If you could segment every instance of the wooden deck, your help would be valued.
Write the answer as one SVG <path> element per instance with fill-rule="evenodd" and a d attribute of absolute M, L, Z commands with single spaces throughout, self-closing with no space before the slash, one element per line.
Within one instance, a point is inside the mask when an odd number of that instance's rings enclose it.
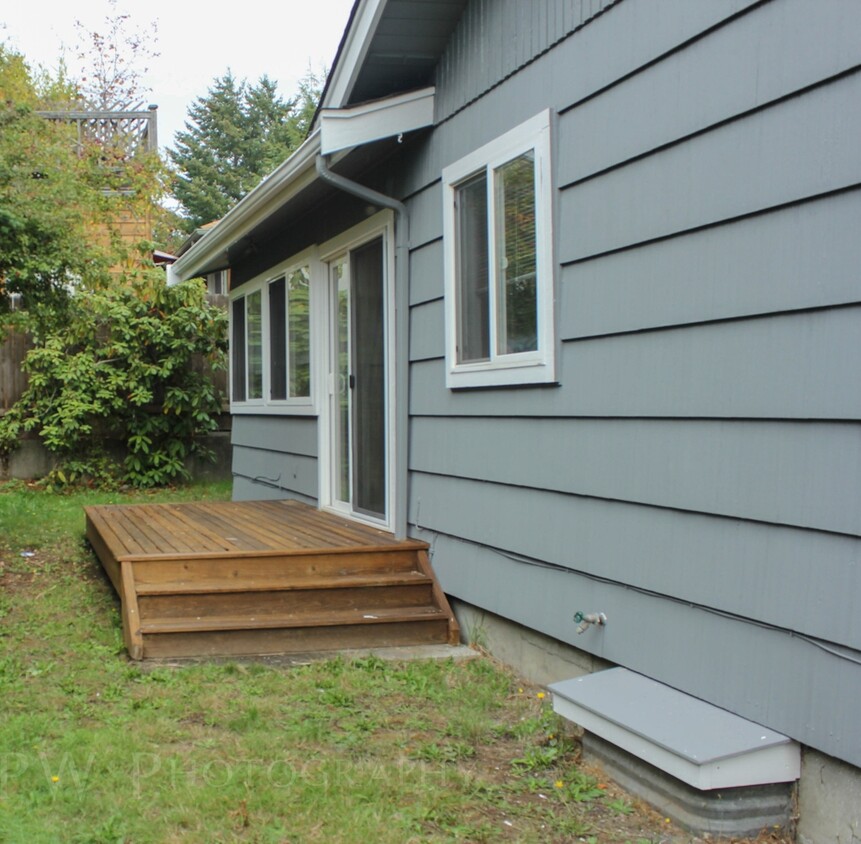
<path fill-rule="evenodd" d="M 260 501 L 86 507 L 87 536 L 121 599 L 125 645 L 133 659 L 222 655 L 251 655 L 458 642 L 459 629 L 446 599 L 435 578 L 428 559 L 427 544 L 413 540 L 397 541 L 391 534 L 320 511 L 296 501 Z"/>

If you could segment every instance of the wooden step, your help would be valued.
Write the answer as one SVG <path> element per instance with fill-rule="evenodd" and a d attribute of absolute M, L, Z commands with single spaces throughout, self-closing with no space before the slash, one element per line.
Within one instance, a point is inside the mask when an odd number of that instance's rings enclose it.
<path fill-rule="evenodd" d="M 178 632 L 143 635 L 138 658 L 149 659 L 305 654 L 319 652 L 335 652 L 352 649 L 383 648 L 409 645 L 444 644 L 449 643 L 449 624 L 444 615 L 423 621 L 395 622 L 357 625 L 353 624 L 291 628 L 270 628 Z"/>
<path fill-rule="evenodd" d="M 286 554 L 274 552 L 254 555 L 203 556 L 199 557 L 181 556 L 163 559 L 132 560 L 136 582 L 140 587 L 144 584 L 172 583 L 196 580 L 230 581 L 263 580 L 285 581 L 303 578 L 324 578 L 412 572 L 420 569 L 416 549 L 387 549 L 290 553 Z"/>
<path fill-rule="evenodd" d="M 432 583 L 423 578 L 412 578 L 405 584 L 380 584 L 368 579 L 349 585 L 327 584 L 317 589 L 281 588 L 262 591 L 235 589 L 229 591 L 177 593 L 173 592 L 156 594 L 138 593 L 139 615 L 144 622 L 150 618 L 191 616 L 195 617 L 231 615 L 238 616 L 268 616 L 304 612 L 324 612 L 328 610 L 347 610 L 373 606 L 390 608 L 403 606 L 414 607 L 434 604 Z"/>
<path fill-rule="evenodd" d="M 259 577 L 255 576 L 222 578 L 211 577 L 192 580 L 179 579 L 161 582 L 147 582 L 135 577 L 138 596 L 212 594 L 247 592 L 275 592 L 279 591 L 408 586 L 432 584 L 432 579 L 420 571 L 414 569 L 407 571 L 383 572 L 370 572 L 359 574 L 348 574 L 324 577 L 318 575 L 296 574 L 289 572 L 280 572 L 278 576 Z"/>
<path fill-rule="evenodd" d="M 260 617 L 243 615 L 227 616 L 162 618 L 142 621 L 140 630 L 145 636 L 155 634 L 280 628 L 284 629 L 352 625 L 372 625 L 405 622 L 425 622 L 441 620 L 447 621 L 447 614 L 442 610 L 433 606 L 415 607 L 380 607 L 343 609 L 321 612 L 295 613 Z"/>

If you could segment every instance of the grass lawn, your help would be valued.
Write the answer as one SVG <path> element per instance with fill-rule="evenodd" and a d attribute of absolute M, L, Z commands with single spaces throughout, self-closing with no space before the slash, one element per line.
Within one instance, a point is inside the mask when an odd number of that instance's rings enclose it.
<path fill-rule="evenodd" d="M 639 844 L 690 839 L 644 807 L 630 803 L 613 785 L 601 782 L 578 762 L 578 745 L 553 715 L 549 698 L 485 657 L 464 661 L 389 663 L 372 656 L 351 662 L 338 658 L 295 667 L 237 662 L 152 667 L 129 662 L 123 649 L 118 602 L 84 538 L 83 505 L 98 503 L 228 498 L 227 485 L 198 486 L 165 493 L 51 495 L 14 482 L 0 486 L 0 842 L 98 844 L 165 842 L 411 842 L 435 841 L 612 842 Z"/>

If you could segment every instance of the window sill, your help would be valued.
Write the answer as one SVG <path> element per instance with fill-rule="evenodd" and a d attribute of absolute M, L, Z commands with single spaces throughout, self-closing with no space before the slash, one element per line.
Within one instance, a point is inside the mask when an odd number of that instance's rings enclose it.
<path fill-rule="evenodd" d="M 231 403 L 229 409 L 230 415 L 278 415 L 285 416 L 289 415 L 312 416 L 318 416 L 318 410 L 312 402 L 258 403 Z"/>
<path fill-rule="evenodd" d="M 540 361 L 501 363 L 500 362 L 464 365 L 447 369 L 446 388 L 453 389 L 483 387 L 496 387 L 517 386 L 533 384 L 556 384 L 555 367 L 545 359 Z"/>

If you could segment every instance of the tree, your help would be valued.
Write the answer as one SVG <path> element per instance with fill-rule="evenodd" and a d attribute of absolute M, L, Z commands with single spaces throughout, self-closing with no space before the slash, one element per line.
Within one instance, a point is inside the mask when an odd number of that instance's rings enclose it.
<path fill-rule="evenodd" d="M 163 192 L 163 166 L 154 152 L 120 143 L 113 136 L 108 143 L 100 132 L 80 134 L 73 120 L 45 119 L 39 112 L 47 107 L 55 116 L 78 105 L 78 88 L 62 74 L 55 78 L 31 73 L 22 56 L 0 45 L 0 315 L 9 314 L 13 295 L 21 295 L 31 321 L 30 330 L 37 330 L 39 320 L 59 320 L 71 289 L 98 288 L 110 283 L 112 267 L 140 265 L 151 258 L 151 239 L 135 243 L 121 238 L 121 220 L 151 219 L 158 209 L 157 199 Z M 8 319 L 0 319 L 0 336 Z"/>
<path fill-rule="evenodd" d="M 304 139 L 321 90 L 320 80 L 309 70 L 301 82 L 298 95 L 289 101 L 278 96 L 276 83 L 263 75 L 254 86 L 236 79 L 230 71 L 214 81 L 206 96 L 198 98 L 190 107 L 185 131 L 177 134 L 175 148 L 168 154 L 176 168 L 174 195 L 186 211 L 188 230 L 221 217 L 266 175 L 287 157 Z"/>
<path fill-rule="evenodd" d="M 144 95 L 150 90 L 144 86 L 143 80 L 148 70 L 148 61 L 160 55 L 155 47 L 157 40 L 157 25 L 154 21 L 145 29 L 135 29 L 130 26 L 131 16 L 118 10 L 116 0 L 109 0 L 110 13 L 104 19 L 101 31 L 90 31 L 78 20 L 75 25 L 79 39 L 78 58 L 86 69 L 78 80 L 78 92 L 83 105 L 89 109 L 107 111 L 137 110 L 142 107 Z"/>
<path fill-rule="evenodd" d="M 100 480 L 117 479 L 143 487 L 186 477 L 185 456 L 200 451 L 198 435 L 211 429 L 222 402 L 207 370 L 223 366 L 227 315 L 205 305 L 203 285 L 193 282 L 167 289 L 163 272 L 152 267 L 151 242 L 129 243 L 121 237 L 122 220 L 151 212 L 161 187 L 159 158 L 113 133 L 79 133 L 75 118 L 63 113 L 80 105 L 79 90 L 62 76 L 34 78 L 21 56 L 0 45 L 0 343 L 8 326 L 30 334 L 34 344 L 23 365 L 30 378 L 26 392 L 0 420 L 0 455 L 15 450 L 26 433 L 37 434 L 59 461 L 55 478 L 63 484 L 73 476 Z M 121 470 L 107 455 L 104 440 L 124 444 L 126 454 Z M 10 312 L 11 302 L 20 295 L 25 308 Z M 47 107 L 52 119 L 38 113 Z"/>
<path fill-rule="evenodd" d="M 9 312 L 12 294 L 23 294 L 30 309 L 62 307 L 71 284 L 85 278 L 95 285 L 104 281 L 111 260 L 107 250 L 91 243 L 89 226 L 105 213 L 105 199 L 90 157 L 79 155 L 71 127 L 44 120 L 35 113 L 43 98 L 22 57 L 0 45 L 0 314 Z M 58 93 L 56 84 L 49 94 L 55 98 Z"/>

